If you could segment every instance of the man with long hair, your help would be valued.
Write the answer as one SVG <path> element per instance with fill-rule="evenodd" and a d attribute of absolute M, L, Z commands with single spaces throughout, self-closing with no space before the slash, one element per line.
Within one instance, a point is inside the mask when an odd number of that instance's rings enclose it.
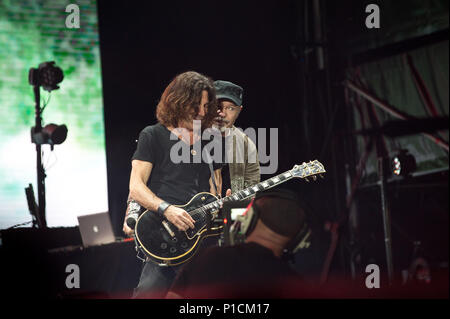
<path fill-rule="evenodd" d="M 163 93 L 156 109 L 157 124 L 148 126 L 140 132 L 137 148 L 132 158 L 132 166 L 129 187 L 129 198 L 134 200 L 150 211 L 161 214 L 181 231 L 185 231 L 189 228 L 194 228 L 194 220 L 184 209 L 174 206 L 187 203 L 194 195 L 200 192 L 208 192 L 215 193 L 211 178 L 210 166 L 206 162 L 195 163 L 191 160 L 179 163 L 172 158 L 172 148 L 178 143 L 185 143 L 190 150 L 190 155 L 195 155 L 196 143 L 201 143 L 201 133 L 194 129 L 195 121 L 200 121 L 202 128 L 210 127 L 217 112 L 217 103 L 212 80 L 205 76 L 196 72 L 190 71 L 176 76 L 166 88 Z M 134 297 L 139 298 L 143 297 L 160 298 L 164 297 L 175 276 L 178 267 L 166 266 L 162 267 L 148 260 L 144 265 L 138 286 L 135 290 Z M 220 184 L 220 167 L 215 166 L 215 173 L 218 180 Z M 124 223 L 124 233 L 132 235 L 132 230 Z"/>

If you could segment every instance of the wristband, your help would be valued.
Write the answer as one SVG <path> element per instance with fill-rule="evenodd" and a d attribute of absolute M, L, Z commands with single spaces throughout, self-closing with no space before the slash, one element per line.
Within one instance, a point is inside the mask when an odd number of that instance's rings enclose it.
<path fill-rule="evenodd" d="M 159 205 L 157 212 L 162 218 L 163 216 L 164 213 L 171 204 L 168 203 L 164 201 Z"/>

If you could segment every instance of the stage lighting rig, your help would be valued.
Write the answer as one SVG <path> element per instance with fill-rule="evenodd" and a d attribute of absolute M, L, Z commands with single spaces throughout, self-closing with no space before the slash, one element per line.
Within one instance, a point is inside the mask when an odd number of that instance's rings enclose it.
<path fill-rule="evenodd" d="M 35 99 L 36 103 L 36 126 L 31 128 L 31 142 L 37 145 L 47 144 L 51 145 L 52 151 L 54 145 L 63 143 L 67 136 L 68 131 L 66 125 L 49 124 L 42 128 L 42 120 L 41 115 L 46 105 L 42 109 L 39 104 L 40 92 L 39 88 L 41 87 L 46 91 L 50 92 L 59 88 L 58 84 L 64 79 L 62 68 L 57 67 L 54 61 L 40 63 L 38 68 L 30 68 L 29 73 L 29 83 L 34 86 Z"/>
<path fill-rule="evenodd" d="M 63 72 L 60 67 L 55 66 L 55 61 L 44 62 L 39 65 L 38 68 L 30 68 L 29 73 L 29 83 L 34 86 L 42 86 L 44 90 L 49 92 L 60 88 L 56 85 L 63 81 Z"/>
<path fill-rule="evenodd" d="M 51 145 L 52 149 L 55 144 L 61 144 L 66 140 L 68 130 L 66 125 L 63 124 L 61 125 L 51 123 L 42 128 L 41 132 L 36 132 L 36 128 L 32 127 L 31 131 L 32 143 L 41 145 L 43 144 L 47 144 Z"/>
<path fill-rule="evenodd" d="M 398 154 L 393 157 L 391 162 L 392 170 L 393 173 L 398 176 L 404 176 L 404 177 L 409 175 L 416 170 L 417 165 L 414 156 L 409 153 L 408 151 L 403 149 L 404 150 L 400 150 Z"/>
<path fill-rule="evenodd" d="M 40 63 L 38 68 L 30 68 L 28 76 L 29 83 L 33 86 L 35 101 L 35 126 L 31 128 L 31 141 L 36 145 L 37 159 L 37 173 L 38 195 L 38 220 L 41 220 L 39 227 L 47 227 L 45 215 L 45 208 L 46 204 L 45 195 L 45 170 L 42 164 L 42 158 L 41 145 L 46 144 L 50 144 L 52 152 L 55 144 L 60 144 L 64 142 L 67 136 L 68 131 L 66 125 L 49 124 L 42 128 L 42 113 L 47 104 L 41 108 L 40 103 L 40 87 L 49 92 L 60 88 L 58 85 L 64 78 L 62 69 L 56 66 L 54 61 Z"/>

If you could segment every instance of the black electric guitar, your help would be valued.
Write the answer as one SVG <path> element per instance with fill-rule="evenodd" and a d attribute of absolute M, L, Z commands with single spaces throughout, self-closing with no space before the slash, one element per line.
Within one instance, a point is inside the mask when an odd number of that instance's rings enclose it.
<path fill-rule="evenodd" d="M 294 178 L 308 179 L 310 177 L 314 180 L 326 172 L 323 166 L 317 159 L 308 163 L 304 163 L 300 165 L 295 165 L 293 169 L 247 188 L 231 195 L 220 199 L 210 193 L 205 192 L 196 194 L 186 205 L 175 205 L 182 208 L 191 215 L 195 222 L 194 229 L 189 228 L 187 231 L 180 231 L 170 222 L 152 211 L 146 210 L 141 214 L 137 221 L 135 228 L 135 239 L 137 248 L 147 256 L 153 262 L 163 265 L 169 265 L 173 266 L 183 263 L 192 257 L 196 252 L 202 239 L 209 236 L 219 235 L 222 230 L 223 226 L 212 227 L 207 230 L 207 217 L 214 219 L 217 215 L 219 209 L 224 202 L 242 200 L 253 196 L 256 192 L 268 189 Z"/>

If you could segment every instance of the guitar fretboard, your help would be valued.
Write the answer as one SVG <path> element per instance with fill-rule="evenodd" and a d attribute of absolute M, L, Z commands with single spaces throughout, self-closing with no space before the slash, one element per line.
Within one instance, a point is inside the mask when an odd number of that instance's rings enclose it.
<path fill-rule="evenodd" d="M 259 191 L 263 191 L 269 189 L 287 181 L 294 177 L 306 179 L 311 176 L 316 180 L 316 175 L 322 176 L 322 174 L 326 172 L 322 164 L 316 160 L 300 165 L 295 165 L 293 169 L 273 177 L 269 179 L 237 192 L 229 196 L 217 200 L 189 212 L 190 215 L 201 214 L 203 218 L 207 214 L 219 210 L 223 203 L 230 201 L 237 201 L 246 199 L 252 197 Z"/>
<path fill-rule="evenodd" d="M 235 193 L 229 196 L 222 198 L 210 203 L 205 205 L 190 212 L 190 214 L 202 213 L 206 214 L 216 211 L 221 207 L 224 202 L 235 201 L 243 200 L 254 196 L 258 191 L 263 191 L 269 189 L 278 185 L 292 178 L 293 177 L 292 172 L 288 171 L 283 173 L 264 181 L 242 190 Z"/>

